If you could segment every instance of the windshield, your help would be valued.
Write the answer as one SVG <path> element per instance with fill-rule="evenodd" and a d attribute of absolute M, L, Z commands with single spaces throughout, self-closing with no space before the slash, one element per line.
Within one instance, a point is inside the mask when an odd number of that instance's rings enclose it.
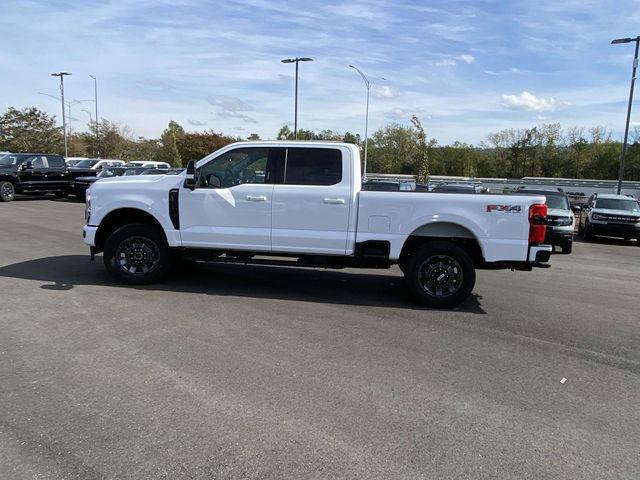
<path fill-rule="evenodd" d="M 20 163 L 23 161 L 27 158 L 31 158 L 30 157 L 22 155 L 18 155 L 8 154 L 1 157 L 0 158 L 0 165 L 2 166 L 6 166 L 17 165 L 15 164 Z"/>
<path fill-rule="evenodd" d="M 106 168 L 101 171 L 97 176 L 101 178 L 118 176 L 122 175 L 123 172 L 121 170 L 117 169 L 110 168 Z"/>
<path fill-rule="evenodd" d="M 630 198 L 628 199 L 604 198 L 598 198 L 596 201 L 595 208 L 606 209 L 619 210 L 623 210 L 635 213 L 640 213 L 640 204 L 635 200 Z"/>
<path fill-rule="evenodd" d="M 82 168 L 90 168 L 94 166 L 98 163 L 98 160 L 82 160 L 75 165 L 75 167 Z"/>
<path fill-rule="evenodd" d="M 552 209 L 556 209 L 569 210 L 569 204 L 567 199 L 564 195 L 560 195 L 552 194 L 545 193 L 546 199 L 546 204 L 548 208 Z"/>
<path fill-rule="evenodd" d="M 123 175 L 125 176 L 129 176 L 138 175 L 140 172 L 136 169 L 129 169 L 131 170 L 126 170 Z"/>

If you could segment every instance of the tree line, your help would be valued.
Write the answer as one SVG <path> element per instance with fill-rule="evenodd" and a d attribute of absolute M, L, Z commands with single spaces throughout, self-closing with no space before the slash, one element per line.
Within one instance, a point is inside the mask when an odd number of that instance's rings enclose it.
<path fill-rule="evenodd" d="M 420 181 L 431 175 L 519 178 L 525 176 L 613 179 L 617 178 L 622 143 L 612 139 L 611 131 L 600 126 L 587 129 L 578 127 L 563 129 L 559 123 L 544 124 L 524 129 L 507 129 L 492 133 L 479 146 L 457 141 L 449 145 L 439 145 L 435 139 L 428 136 L 419 119 L 414 115 L 409 126 L 392 123 L 374 132 L 368 140 L 368 172 L 416 175 Z M 159 138 L 149 139 L 134 136 L 130 128 L 103 118 L 99 123 L 89 123 L 85 131 L 72 133 L 68 138 L 69 156 L 96 156 L 126 160 L 150 160 L 165 161 L 175 166 L 185 165 L 189 160 L 201 158 L 229 143 L 242 140 L 260 140 L 256 133 L 244 138 L 226 135 L 214 131 L 190 132 L 172 120 Z M 9 108 L 0 118 L 0 151 L 30 151 L 64 153 L 62 128 L 56 125 L 56 119 L 33 107 L 23 109 Z M 626 162 L 625 180 L 640 180 L 640 129 L 636 126 L 631 133 Z M 298 139 L 339 141 L 363 145 L 363 139 L 357 134 L 326 130 L 316 131 L 299 129 Z M 294 133 L 285 124 L 277 134 L 277 139 L 294 139 Z"/>

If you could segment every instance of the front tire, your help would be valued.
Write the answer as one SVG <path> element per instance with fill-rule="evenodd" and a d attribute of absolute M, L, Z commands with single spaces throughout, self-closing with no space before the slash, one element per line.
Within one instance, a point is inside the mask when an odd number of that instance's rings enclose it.
<path fill-rule="evenodd" d="M 475 269 L 472 260 L 465 250 L 453 243 L 444 241 L 433 241 L 426 244 L 413 254 L 409 259 L 405 276 L 405 281 L 416 298 L 423 305 L 433 308 L 453 308 L 468 298 L 472 291 L 475 284 Z"/>
<path fill-rule="evenodd" d="M 15 188 L 12 182 L 6 181 L 0 181 L 0 202 L 9 202 L 14 200 L 15 196 Z"/>
<path fill-rule="evenodd" d="M 568 242 L 561 247 L 561 250 L 562 254 L 571 254 L 572 250 L 572 241 L 570 242 Z"/>
<path fill-rule="evenodd" d="M 585 222 L 585 225 L 583 231 L 583 238 L 586 240 L 594 240 L 595 236 L 592 232 L 588 222 Z"/>
<path fill-rule="evenodd" d="M 108 237 L 105 243 L 103 260 L 107 271 L 118 281 L 125 284 L 138 285 L 155 283 L 163 279 L 170 272 L 172 255 L 163 233 L 160 229 L 153 225 L 141 223 L 133 223 L 119 228 Z"/>

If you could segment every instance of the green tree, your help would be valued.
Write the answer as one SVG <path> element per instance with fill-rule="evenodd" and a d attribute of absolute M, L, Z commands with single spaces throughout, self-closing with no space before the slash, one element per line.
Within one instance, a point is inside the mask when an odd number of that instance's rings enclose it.
<path fill-rule="evenodd" d="M 228 144 L 241 140 L 237 138 L 227 136 L 211 131 L 203 132 L 191 132 L 182 134 L 177 144 L 177 146 L 183 166 L 186 166 L 189 160 L 198 160 L 204 157 Z"/>
<path fill-rule="evenodd" d="M 0 149 L 15 152 L 34 152 L 57 153 L 62 154 L 64 150 L 62 128 L 56 126 L 55 117 L 49 115 L 34 107 L 28 107 L 21 110 L 11 107 L 0 117 Z"/>
<path fill-rule="evenodd" d="M 174 167 L 182 166 L 182 159 L 178 148 L 178 144 L 185 135 L 184 129 L 175 121 L 171 120 L 168 125 L 168 126 L 163 132 L 160 139 L 161 147 L 158 151 L 155 156 L 156 161 L 160 161 L 168 163 Z"/>
<path fill-rule="evenodd" d="M 414 170 L 413 172 L 416 177 L 417 182 L 422 183 L 427 183 L 429 176 L 430 166 L 429 164 L 433 149 L 438 142 L 434 139 L 427 140 L 427 136 L 421 123 L 417 116 L 414 114 L 410 120 L 416 131 L 415 135 L 417 144 L 414 153 L 414 160 L 413 158 Z"/>
<path fill-rule="evenodd" d="M 256 133 L 251 133 L 247 138 L 248 141 L 257 141 L 261 140 L 260 136 Z"/>

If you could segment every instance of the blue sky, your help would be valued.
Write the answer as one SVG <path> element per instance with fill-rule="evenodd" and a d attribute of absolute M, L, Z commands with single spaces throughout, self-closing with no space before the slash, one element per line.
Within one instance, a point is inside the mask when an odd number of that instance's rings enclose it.
<path fill-rule="evenodd" d="M 639 34 L 640 12 L 638 1 L 562 0 L 514 1 L 473 0 L 403 1 L 361 0 L 349 2 L 254 0 L 198 1 L 194 0 L 28 1 L 4 0 L 0 20 L 0 106 L 35 106 L 59 117 L 59 102 L 38 92 L 58 94 L 56 79 L 48 75 L 62 69 L 74 74 L 65 81 L 67 100 L 93 99 L 92 74 L 98 77 L 100 116 L 129 126 L 135 136 L 158 136 L 171 118 L 190 130 L 210 129 L 244 137 L 255 131 L 265 138 L 273 138 L 282 124 L 293 121 L 293 66 L 281 64 L 280 59 L 293 56 L 312 56 L 316 61 L 300 65 L 299 126 L 312 129 L 327 129 L 364 133 L 365 89 L 359 76 L 347 64 L 354 63 L 370 75 L 387 77 L 373 86 L 370 115 L 370 131 L 392 122 L 407 124 L 412 113 L 419 115 L 429 134 L 443 144 L 459 140 L 478 144 L 488 133 L 505 128 L 520 128 L 557 120 L 565 127 L 605 125 L 619 138 L 623 127 L 633 49 L 632 45 L 609 45 L 612 38 Z M 72 128 L 81 130 L 93 105 L 87 102 L 74 106 Z"/>

